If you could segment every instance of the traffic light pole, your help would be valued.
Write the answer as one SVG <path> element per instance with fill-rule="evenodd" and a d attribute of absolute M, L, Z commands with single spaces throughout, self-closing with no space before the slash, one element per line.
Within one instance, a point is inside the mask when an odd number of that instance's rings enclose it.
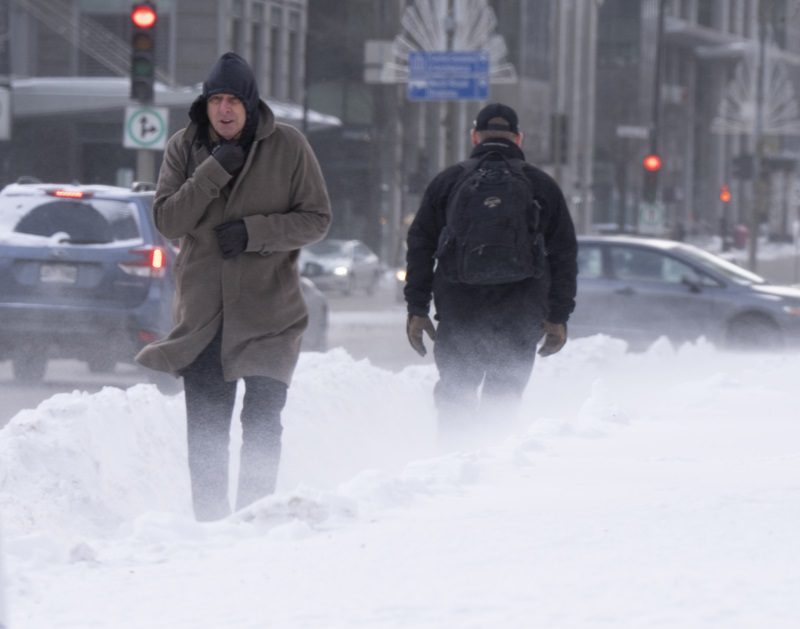
<path fill-rule="evenodd" d="M 155 29 L 158 17 L 155 5 L 148 0 L 133 5 L 131 13 L 132 38 L 131 43 L 131 99 L 145 105 L 152 105 L 154 98 L 155 64 Z M 144 182 L 155 182 L 155 156 L 152 150 L 138 148 L 136 160 L 136 180 Z"/>
<path fill-rule="evenodd" d="M 650 136 L 650 155 L 658 155 L 658 133 L 660 122 L 660 105 L 661 97 L 660 93 L 661 79 L 661 71 L 662 41 L 664 29 L 665 11 L 665 0 L 658 0 L 657 31 L 656 36 L 654 66 L 654 75 L 652 109 Z"/>
<path fill-rule="evenodd" d="M 156 178 L 155 175 L 155 155 L 154 151 L 146 149 L 138 149 L 136 153 L 136 181 L 154 183 Z"/>
<path fill-rule="evenodd" d="M 664 28 L 664 10 L 665 0 L 658 0 L 658 10 L 655 43 L 651 121 L 649 132 L 649 151 L 643 161 L 644 169 L 641 190 L 641 199 L 643 207 L 647 206 L 648 211 L 655 213 L 660 199 L 659 188 L 659 178 L 662 161 L 658 153 L 660 118 L 660 110 L 661 60 L 662 36 Z M 663 214 L 659 209 L 658 214 L 663 227 Z M 641 214 L 639 221 L 641 228 Z"/>
<path fill-rule="evenodd" d="M 768 15 L 771 15 L 771 0 L 759 0 L 759 33 L 755 109 L 755 120 L 753 138 L 754 147 L 753 168 L 754 202 L 750 211 L 748 253 L 748 268 L 755 273 L 757 269 L 758 239 L 761 216 L 765 210 L 766 190 L 765 172 L 763 167 L 764 159 L 763 125 L 767 24 Z"/>

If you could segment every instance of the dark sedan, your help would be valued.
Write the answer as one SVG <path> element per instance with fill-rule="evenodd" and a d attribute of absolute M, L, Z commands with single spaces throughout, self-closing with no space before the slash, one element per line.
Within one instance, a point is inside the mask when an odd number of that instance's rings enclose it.
<path fill-rule="evenodd" d="M 784 286 L 772 285 L 759 276 L 702 249 L 674 241 L 620 236 L 598 237 L 579 238 L 579 271 L 577 305 L 569 324 L 572 337 L 601 333 L 626 340 L 633 349 L 642 349 L 663 335 L 675 342 L 691 341 L 703 336 L 716 345 L 737 349 L 775 349 L 787 346 L 800 346 L 800 290 Z"/>

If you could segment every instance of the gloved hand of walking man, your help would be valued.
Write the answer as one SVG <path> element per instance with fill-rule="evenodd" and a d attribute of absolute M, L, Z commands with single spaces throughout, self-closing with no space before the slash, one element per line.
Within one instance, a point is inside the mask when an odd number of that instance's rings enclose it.
<path fill-rule="evenodd" d="M 222 254 L 223 259 L 227 259 L 235 257 L 245 251 L 248 241 L 248 235 L 246 225 L 242 219 L 222 223 L 214 228 Z"/>
<path fill-rule="evenodd" d="M 213 148 L 212 155 L 223 168 L 231 175 L 235 175 L 243 167 L 246 156 L 244 150 L 238 143 L 226 141 L 222 141 Z"/>
<path fill-rule="evenodd" d="M 429 316 L 422 316 L 409 314 L 407 322 L 407 334 L 409 342 L 413 349 L 421 356 L 425 356 L 427 352 L 423 342 L 423 332 L 427 333 L 430 339 L 435 340 L 436 331 L 434 325 Z"/>
<path fill-rule="evenodd" d="M 544 321 L 542 325 L 545 334 L 543 343 L 538 352 L 539 356 L 549 356 L 556 353 L 562 349 L 566 342 L 567 338 L 567 331 L 566 324 Z"/>

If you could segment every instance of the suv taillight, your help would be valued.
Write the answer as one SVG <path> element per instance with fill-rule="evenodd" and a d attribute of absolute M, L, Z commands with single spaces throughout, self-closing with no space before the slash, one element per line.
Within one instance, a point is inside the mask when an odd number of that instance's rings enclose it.
<path fill-rule="evenodd" d="M 132 260 L 119 264 L 120 269 L 129 274 L 141 277 L 145 277 L 160 278 L 165 276 L 167 259 L 165 249 L 155 246 L 148 246 L 130 250 L 131 253 L 137 256 L 137 259 Z"/>

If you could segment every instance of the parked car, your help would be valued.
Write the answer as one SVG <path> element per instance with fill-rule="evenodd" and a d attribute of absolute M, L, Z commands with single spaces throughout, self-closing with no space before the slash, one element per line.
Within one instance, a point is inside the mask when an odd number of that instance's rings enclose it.
<path fill-rule="evenodd" d="M 178 248 L 158 233 L 152 219 L 153 191 L 95 185 L 11 184 L 0 191 L 0 360 L 11 359 L 15 379 L 35 383 L 43 378 L 49 359 L 67 358 L 85 361 L 92 372 L 111 372 L 118 362 L 130 363 L 144 345 L 167 334 L 172 326 L 172 306 L 174 289 L 173 268 Z M 303 349 L 325 350 L 327 342 L 327 304 L 324 297 L 308 280 L 301 283 L 309 308 L 309 326 Z M 153 380 L 165 384 L 156 372 L 147 372 Z"/>
<path fill-rule="evenodd" d="M 54 184 L 11 184 L 0 191 L 0 357 L 11 359 L 14 376 L 21 381 L 41 381 L 50 358 L 72 358 L 84 360 L 93 372 L 111 371 L 118 361 L 129 362 L 141 346 L 165 334 L 171 327 L 172 266 L 176 250 L 154 229 L 150 216 L 153 192 L 98 185 L 70 186 Z"/>
<path fill-rule="evenodd" d="M 303 275 L 312 279 L 321 290 L 336 290 L 349 295 L 356 290 L 363 290 L 368 294 L 373 294 L 381 279 L 383 272 L 383 268 L 377 255 L 359 240 L 328 239 L 301 249 L 300 268 Z"/>
<path fill-rule="evenodd" d="M 800 344 L 800 290 L 768 283 L 761 277 L 702 249 L 674 241 L 621 236 L 579 237 L 579 267 L 577 305 L 568 325 L 572 337 L 600 333 L 627 340 L 632 348 L 644 348 L 662 335 L 676 342 L 691 341 L 703 336 L 718 345 L 738 349 L 771 349 Z"/>

